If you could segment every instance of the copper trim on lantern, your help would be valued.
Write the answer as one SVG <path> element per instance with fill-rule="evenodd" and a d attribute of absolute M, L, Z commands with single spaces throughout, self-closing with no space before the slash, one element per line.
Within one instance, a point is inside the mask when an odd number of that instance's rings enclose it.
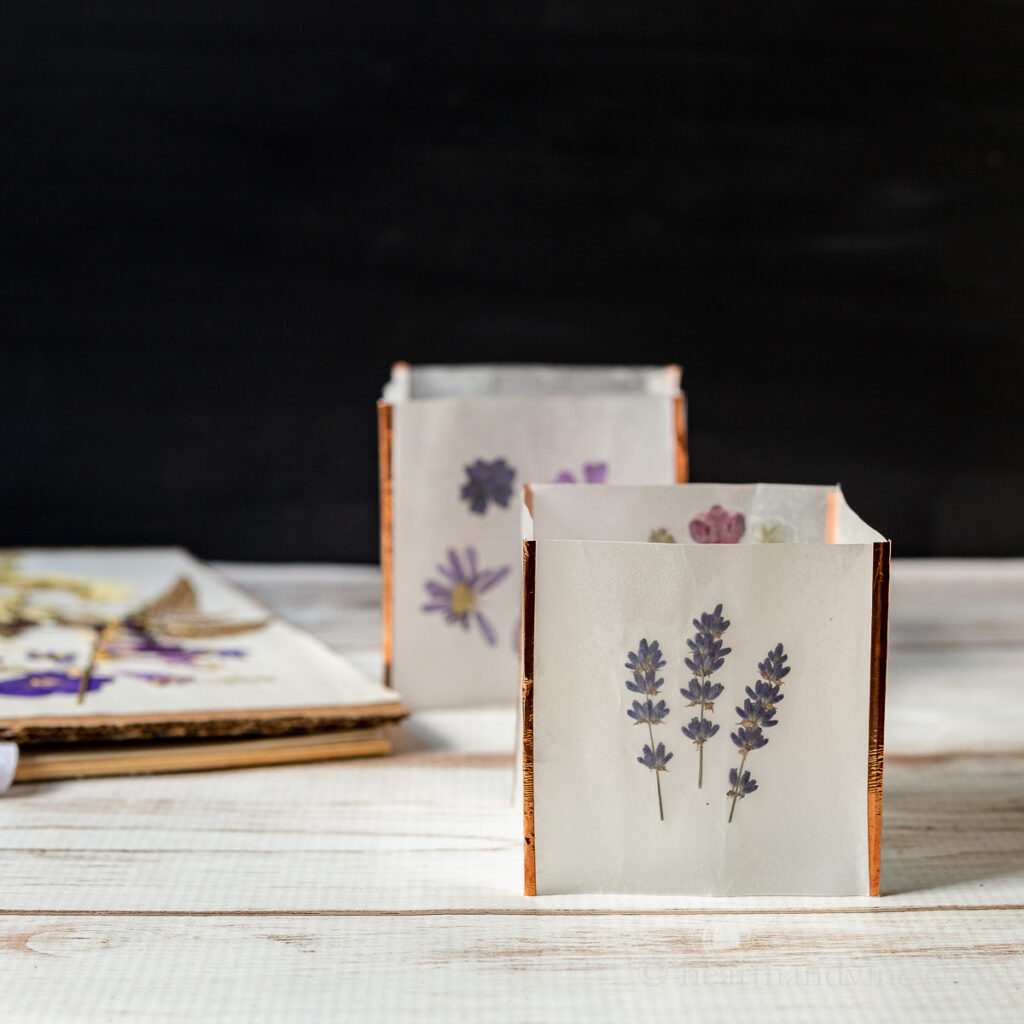
<path fill-rule="evenodd" d="M 524 841 L 524 893 L 530 897 L 536 894 L 533 751 L 534 626 L 535 620 L 536 545 L 534 541 L 523 541 L 523 619 L 522 738 Z"/>
<path fill-rule="evenodd" d="M 873 544 L 871 644 L 867 806 L 870 896 L 880 895 L 880 864 L 882 821 L 884 744 L 884 720 L 889 602 L 890 542 Z"/>
<path fill-rule="evenodd" d="M 523 485 L 523 501 L 526 508 L 532 519 L 533 511 L 533 486 L 528 483 Z"/>
<path fill-rule="evenodd" d="M 382 578 L 382 653 L 384 685 L 391 686 L 391 676 L 393 633 L 394 568 L 393 562 L 392 457 L 393 427 L 393 406 L 382 399 L 377 402 L 378 418 L 379 488 L 380 504 L 380 551 Z"/>
<path fill-rule="evenodd" d="M 837 487 L 827 492 L 826 501 L 825 543 L 834 544 L 839 543 L 839 527 L 840 493 L 839 488 Z"/>
<path fill-rule="evenodd" d="M 688 442 L 685 396 L 685 392 L 680 392 L 674 398 L 675 426 L 676 483 L 686 483 L 689 479 Z"/>

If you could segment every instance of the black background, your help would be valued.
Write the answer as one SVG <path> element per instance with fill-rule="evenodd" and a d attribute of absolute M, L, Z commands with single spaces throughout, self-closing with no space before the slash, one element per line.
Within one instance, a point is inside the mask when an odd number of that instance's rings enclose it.
<path fill-rule="evenodd" d="M 374 401 L 393 361 L 683 362 L 689 395 L 693 479 L 843 483 L 853 507 L 892 538 L 896 555 L 1021 554 L 1024 522 L 1018 507 L 1024 481 L 1024 7 L 1019 3 L 609 3 L 602 0 L 299 3 L 294 0 L 40 2 L 0 10 L 0 156 L 3 246 L 0 261 L 0 544 L 184 543 L 208 558 L 375 560 L 377 548 Z"/>

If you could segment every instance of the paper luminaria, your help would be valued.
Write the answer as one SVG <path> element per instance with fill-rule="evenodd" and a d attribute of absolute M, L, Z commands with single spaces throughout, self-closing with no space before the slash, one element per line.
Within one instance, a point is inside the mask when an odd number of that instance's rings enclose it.
<path fill-rule="evenodd" d="M 889 542 L 853 514 L 838 487 L 686 485 L 680 486 L 528 487 L 524 512 L 523 787 L 527 894 L 582 892 L 793 895 L 878 895 L 888 586 Z"/>
<path fill-rule="evenodd" d="M 513 700 L 515 696 L 521 615 L 519 575 L 521 490 L 525 483 L 602 484 L 670 483 L 686 478 L 685 412 L 678 368 L 502 366 L 411 367 L 397 364 L 379 406 L 384 655 L 386 677 L 413 706 L 448 706 Z"/>

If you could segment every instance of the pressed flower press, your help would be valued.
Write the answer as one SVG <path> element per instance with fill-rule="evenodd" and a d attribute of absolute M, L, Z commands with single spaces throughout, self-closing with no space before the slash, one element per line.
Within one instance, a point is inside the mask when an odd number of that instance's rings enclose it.
<path fill-rule="evenodd" d="M 882 753 L 889 543 L 852 513 L 838 488 L 755 485 L 618 486 L 563 488 L 544 485 L 525 489 L 523 692 L 524 819 L 527 894 L 586 891 L 715 894 L 878 894 Z"/>
<path fill-rule="evenodd" d="M 515 569 L 520 557 L 520 494 L 524 482 L 543 481 L 568 484 L 669 483 L 686 478 L 684 414 L 679 368 L 499 366 L 414 367 L 398 364 L 379 404 L 384 645 L 385 677 L 416 707 L 512 701 L 516 694 L 521 605 Z"/>

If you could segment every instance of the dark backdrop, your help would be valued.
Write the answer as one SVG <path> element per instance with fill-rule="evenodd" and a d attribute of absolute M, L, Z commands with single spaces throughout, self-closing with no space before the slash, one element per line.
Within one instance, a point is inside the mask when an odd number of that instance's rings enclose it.
<path fill-rule="evenodd" d="M 690 396 L 694 480 L 842 482 L 855 509 L 894 538 L 896 554 L 1007 554 L 1024 552 L 1022 385 L 1024 370 L 1024 3 L 983 0 L 867 3 L 607 2 L 600 0 L 302 3 L 297 0 L 40 0 L 0 10 L 0 155 L 3 247 L 0 262 L 0 544 L 185 543 L 206 557 L 371 560 L 376 557 L 375 399 L 392 360 L 682 361 Z"/>

